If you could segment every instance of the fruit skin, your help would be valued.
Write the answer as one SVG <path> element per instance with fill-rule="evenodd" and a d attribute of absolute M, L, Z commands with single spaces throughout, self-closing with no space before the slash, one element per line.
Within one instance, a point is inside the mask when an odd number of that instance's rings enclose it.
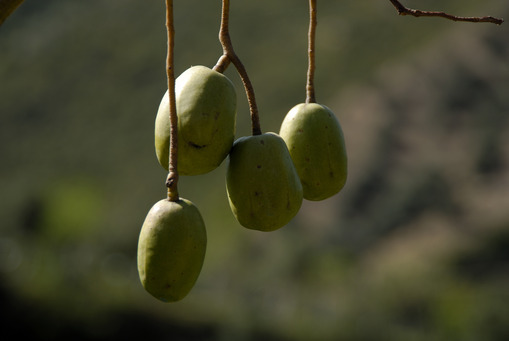
<path fill-rule="evenodd" d="M 209 172 L 218 167 L 227 156 L 235 137 L 236 115 L 236 93 L 233 85 L 229 79 L 222 74 L 204 66 L 193 66 L 181 74 L 175 81 L 176 107 L 178 119 L 178 170 L 181 175 L 197 175 Z M 166 91 L 159 106 L 155 122 L 155 148 L 158 161 L 164 169 L 168 171 L 169 157 L 169 142 L 170 132 L 168 91 Z"/>
<path fill-rule="evenodd" d="M 207 238 L 204 221 L 195 205 L 187 199 L 180 199 L 175 202 L 164 199 L 154 204 L 148 213 L 142 226 L 139 237 L 137 259 L 139 276 L 142 284 L 146 291 L 156 298 L 164 302 L 174 302 L 183 299 L 190 291 L 194 285 L 202 269 L 207 243 Z"/>
<path fill-rule="evenodd" d="M 227 190 L 230 206 L 238 222 L 246 228 L 263 231 L 272 231 L 280 228 L 288 223 L 297 213 L 301 207 L 303 196 L 301 184 L 285 143 L 281 137 L 274 133 L 265 133 L 265 134 L 243 137 L 236 140 L 229 155 L 226 174 L 226 180 Z"/>
<path fill-rule="evenodd" d="M 302 103 L 293 107 L 284 118 L 280 131 L 280 135 L 285 141 L 302 183 L 305 199 L 315 201 L 323 200 L 337 194 L 345 185 L 347 177 L 347 156 L 343 132 L 339 122 L 335 115 L 328 107 L 315 103 Z"/>

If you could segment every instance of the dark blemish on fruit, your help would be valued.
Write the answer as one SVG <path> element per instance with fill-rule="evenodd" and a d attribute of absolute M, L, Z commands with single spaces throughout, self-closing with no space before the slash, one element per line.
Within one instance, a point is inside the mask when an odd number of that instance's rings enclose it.
<path fill-rule="evenodd" d="M 297 130 L 299 134 L 300 133 L 303 133 L 303 129 L 301 128 Z"/>
<path fill-rule="evenodd" d="M 260 140 L 260 143 L 263 144 L 264 144 L 264 140 Z"/>
<path fill-rule="evenodd" d="M 188 142 L 189 145 L 194 148 L 199 149 L 206 147 L 206 145 L 199 145 L 192 142 Z"/>
<path fill-rule="evenodd" d="M 260 169 L 263 167 L 261 165 L 257 165 L 257 168 Z"/>

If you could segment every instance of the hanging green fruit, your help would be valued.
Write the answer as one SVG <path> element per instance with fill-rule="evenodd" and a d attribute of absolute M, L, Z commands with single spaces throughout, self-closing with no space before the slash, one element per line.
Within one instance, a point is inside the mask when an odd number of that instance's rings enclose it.
<path fill-rule="evenodd" d="M 251 229 L 266 231 L 272 231 L 280 228 L 287 224 L 298 212 L 302 203 L 302 186 L 285 143 L 281 137 L 274 133 L 264 133 L 264 134 L 242 137 L 235 141 L 229 156 L 226 177 L 227 190 L 230 206 L 236 218 L 242 226 Z"/>
<path fill-rule="evenodd" d="M 280 135 L 285 141 L 300 178 L 303 188 L 303 194 L 305 199 L 314 201 L 323 200 L 336 194 L 344 187 L 347 177 L 347 157 L 343 132 L 338 120 L 332 111 L 325 106 L 315 103 L 301 103 L 292 108 L 284 119 L 280 131 Z"/>
<path fill-rule="evenodd" d="M 234 142 L 236 118 L 236 93 L 233 85 L 229 79 L 221 73 L 204 66 L 193 66 L 180 75 L 175 81 L 176 107 L 178 118 L 178 172 L 182 175 L 197 175 L 209 172 L 218 167 L 226 157 Z M 164 169 L 168 170 L 169 146 L 170 127 L 168 113 L 168 92 L 166 92 L 160 104 L 155 122 L 155 148 L 158 161 Z"/>
<path fill-rule="evenodd" d="M 150 210 L 145 219 L 139 236 L 137 257 L 139 277 L 145 290 L 158 299 L 165 302 L 173 302 L 183 299 L 193 287 L 202 269 L 207 243 L 207 237 L 204 222 L 196 206 L 188 200 L 182 199 L 175 201 L 164 199 L 157 202 Z"/>

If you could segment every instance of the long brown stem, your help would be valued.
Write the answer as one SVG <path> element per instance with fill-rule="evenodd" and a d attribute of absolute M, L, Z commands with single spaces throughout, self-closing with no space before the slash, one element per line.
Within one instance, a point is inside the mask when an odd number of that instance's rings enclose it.
<path fill-rule="evenodd" d="M 5 20 L 13 13 L 24 0 L 0 0 L 0 25 L 2 25 Z"/>
<path fill-rule="evenodd" d="M 229 32 L 229 16 L 230 0 L 222 0 L 222 8 L 221 25 L 219 35 L 219 40 L 223 48 L 223 55 L 225 56 L 233 63 L 237 70 L 243 83 L 249 104 L 251 120 L 252 135 L 261 135 L 260 121 L 255 96 L 254 89 L 250 80 L 247 72 L 239 57 L 235 53 L 231 40 Z M 222 56 L 214 68 L 217 70 L 224 70 L 228 64 Z"/>
<path fill-rule="evenodd" d="M 166 0 L 166 20 L 167 32 L 168 46 L 166 66 L 167 66 L 168 93 L 169 97 L 169 108 L 170 130 L 169 153 L 169 171 L 166 182 L 168 193 L 168 200 L 173 201 L 179 200 L 178 185 L 177 155 L 178 149 L 178 119 L 176 110 L 175 87 L 174 64 L 174 39 L 175 33 L 173 21 L 173 0 Z"/>
<path fill-rule="evenodd" d="M 315 64 L 315 43 L 317 20 L 317 0 L 309 0 L 309 10 L 310 18 L 309 22 L 308 41 L 308 70 L 307 74 L 306 95 L 306 103 L 316 103 L 315 90 L 314 84 Z"/>
<path fill-rule="evenodd" d="M 490 16 L 478 17 L 464 17 L 448 14 L 444 12 L 434 11 L 425 11 L 413 9 L 408 8 L 401 4 L 401 2 L 397 0 L 389 0 L 396 9 L 399 15 L 410 15 L 416 17 L 440 17 L 451 20 L 455 21 L 472 22 L 483 22 L 492 23 L 500 25 L 505 21 L 503 19 Z"/>

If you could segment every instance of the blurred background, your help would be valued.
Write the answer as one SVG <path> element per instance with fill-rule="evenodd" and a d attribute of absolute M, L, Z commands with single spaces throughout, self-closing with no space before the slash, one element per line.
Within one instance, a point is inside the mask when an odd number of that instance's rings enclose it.
<path fill-rule="evenodd" d="M 190 294 L 179 303 L 161 303 L 145 292 L 139 281 L 136 266 L 137 237 L 149 207 L 166 195 L 166 173 L 156 161 L 153 143 L 153 127 L 157 109 L 166 87 L 166 43 L 164 1 L 111 0 L 107 1 L 26 1 L 0 28 L 0 321 L 3 340 L 27 338 L 41 340 L 103 340 L 125 336 L 163 340 L 462 340 L 509 340 L 509 25 L 458 23 L 435 18 L 399 17 L 389 1 L 319 1 L 316 82 L 317 101 L 332 108 L 343 126 L 349 158 L 349 177 L 343 192 L 323 202 L 304 202 L 300 213 L 285 228 L 269 233 L 246 230 L 235 221 L 228 204 L 224 181 L 224 164 L 212 173 L 180 179 L 180 195 L 196 203 L 206 223 L 209 242 L 202 273 Z M 287 110 L 305 100 L 308 1 L 232 1 L 230 28 L 234 47 L 248 70 L 256 93 L 263 131 L 277 131 Z M 175 2 L 177 75 L 193 65 L 213 66 L 222 53 L 217 37 L 221 6 L 220 1 L 185 0 Z M 509 2 L 497 0 L 404 1 L 406 6 L 470 16 L 491 15 L 509 19 Z M 231 66 L 225 73 L 238 88 L 237 138 L 250 133 L 248 107 L 239 78 Z"/>

